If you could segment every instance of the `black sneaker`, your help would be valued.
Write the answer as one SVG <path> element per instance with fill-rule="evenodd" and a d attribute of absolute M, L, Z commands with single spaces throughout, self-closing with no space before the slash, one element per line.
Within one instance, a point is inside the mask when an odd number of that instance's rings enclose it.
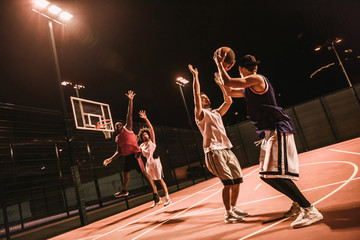
<path fill-rule="evenodd" d="M 160 196 L 156 193 L 155 192 L 153 198 L 154 202 L 151 207 L 152 208 L 162 203 Z"/>
<path fill-rule="evenodd" d="M 129 195 L 129 192 L 128 191 L 123 189 L 121 192 L 118 192 L 113 195 L 116 197 L 124 197 Z"/>

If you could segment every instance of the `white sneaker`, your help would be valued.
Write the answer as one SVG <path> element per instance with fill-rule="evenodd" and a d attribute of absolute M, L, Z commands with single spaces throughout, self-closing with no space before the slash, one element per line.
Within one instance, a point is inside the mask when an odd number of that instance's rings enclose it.
<path fill-rule="evenodd" d="M 166 198 L 165 203 L 164 201 L 164 206 L 166 206 L 172 203 L 172 202 L 170 198 Z"/>
<path fill-rule="evenodd" d="M 239 216 L 245 217 L 249 216 L 249 213 L 236 208 L 235 206 L 232 210 L 233 212 Z"/>
<path fill-rule="evenodd" d="M 312 206 L 305 208 L 301 208 L 301 212 L 297 218 L 291 225 L 294 228 L 299 228 L 308 226 L 323 219 L 323 217 L 321 213 L 314 207 L 316 206 Z"/>
<path fill-rule="evenodd" d="M 243 217 L 238 215 L 231 211 L 229 213 L 225 213 L 225 223 L 236 223 L 244 221 L 244 218 Z"/>
<path fill-rule="evenodd" d="M 284 217 L 291 217 L 297 215 L 301 212 L 299 204 L 297 202 L 293 202 L 291 207 L 288 211 L 284 213 Z"/>

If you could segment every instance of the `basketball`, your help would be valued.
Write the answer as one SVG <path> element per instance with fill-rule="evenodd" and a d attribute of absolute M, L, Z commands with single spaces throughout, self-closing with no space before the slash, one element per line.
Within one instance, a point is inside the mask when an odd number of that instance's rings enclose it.
<path fill-rule="evenodd" d="M 224 46 L 220 48 L 221 57 L 222 56 L 223 56 L 229 52 L 230 51 L 232 51 L 232 49 L 226 46 Z"/>
<path fill-rule="evenodd" d="M 225 46 L 222 47 L 217 50 L 220 51 L 220 54 L 222 57 L 226 55 L 225 60 L 224 58 L 224 63 L 226 63 L 226 66 L 224 66 L 227 71 L 232 67 L 235 62 L 235 54 L 233 50 L 229 47 Z"/>

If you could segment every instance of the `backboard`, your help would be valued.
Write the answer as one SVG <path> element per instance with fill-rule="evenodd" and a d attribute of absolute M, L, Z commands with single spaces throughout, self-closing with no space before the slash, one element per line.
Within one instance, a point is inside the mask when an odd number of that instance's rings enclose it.
<path fill-rule="evenodd" d="M 71 97 L 71 101 L 73 112 L 75 123 L 77 129 L 98 131 L 107 132 L 114 132 L 114 127 L 111 114 L 110 107 L 108 104 L 93 101 L 75 97 Z"/>

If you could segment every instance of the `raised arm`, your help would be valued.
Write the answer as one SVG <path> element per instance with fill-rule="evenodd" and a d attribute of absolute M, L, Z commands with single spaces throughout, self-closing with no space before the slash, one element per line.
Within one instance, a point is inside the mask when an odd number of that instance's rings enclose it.
<path fill-rule="evenodd" d="M 156 143 L 155 138 L 155 133 L 153 127 L 151 123 L 147 117 L 146 112 L 145 110 L 142 110 L 139 112 L 140 118 L 144 119 L 147 125 L 150 130 L 150 140 L 154 143 Z"/>
<path fill-rule="evenodd" d="M 195 118 L 199 120 L 202 120 L 203 116 L 203 114 L 201 102 L 200 89 L 200 85 L 198 77 L 198 71 L 196 67 L 195 70 L 191 64 L 189 64 L 188 67 L 193 76 L 193 91 L 195 110 Z"/>
<path fill-rule="evenodd" d="M 226 86 L 224 84 L 218 72 L 214 73 L 215 77 L 215 81 L 220 87 L 223 87 L 227 94 L 229 96 L 233 98 L 239 98 L 244 97 L 243 93 L 243 89 L 245 88 L 234 88 Z M 221 86 L 220 85 L 221 83 Z"/>
<path fill-rule="evenodd" d="M 126 118 L 126 122 L 125 127 L 130 131 L 132 131 L 133 121 L 133 99 L 136 94 L 131 90 L 129 90 L 127 94 L 124 94 L 128 97 L 129 101 L 128 106 L 128 110 Z"/>
<path fill-rule="evenodd" d="M 216 83 L 217 83 L 221 90 L 223 94 L 224 102 L 221 106 L 217 109 L 221 116 L 225 115 L 225 114 L 228 110 L 233 102 L 232 99 L 227 93 L 224 87 L 221 79 L 218 73 L 215 73 L 214 76 L 215 76 L 214 79 Z"/>
<path fill-rule="evenodd" d="M 223 81 L 225 86 L 227 87 L 238 88 L 244 88 L 260 84 L 264 83 L 263 82 L 263 81 L 259 76 L 255 75 L 251 75 L 244 78 L 231 78 L 228 74 L 223 65 L 223 62 L 226 56 L 226 54 L 222 57 L 219 50 L 220 49 L 216 50 L 213 57 L 218 69 L 220 76 Z"/>

